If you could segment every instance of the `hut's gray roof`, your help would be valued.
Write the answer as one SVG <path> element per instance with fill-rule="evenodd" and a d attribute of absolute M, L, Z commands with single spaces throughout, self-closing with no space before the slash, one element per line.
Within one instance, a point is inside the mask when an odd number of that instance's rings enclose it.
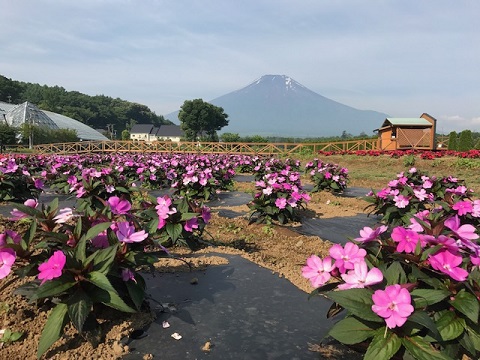
<path fill-rule="evenodd" d="M 159 132 L 158 131 L 157 136 L 164 137 L 180 137 L 184 136 L 184 134 L 179 125 L 161 125 Z"/>
<path fill-rule="evenodd" d="M 38 109 L 35 105 L 27 102 L 19 105 L 2 102 L 0 102 L 0 117 L 3 109 L 8 123 L 14 126 L 18 126 L 25 122 L 24 114 L 25 112 L 25 108 L 31 108 L 33 105 L 38 111 L 37 115 L 45 123 L 34 121 L 34 123 L 40 126 L 47 126 L 53 129 L 68 129 L 75 130 L 79 138 L 83 140 L 108 140 L 107 137 L 85 124 L 72 118 L 52 112 Z M 9 117 L 14 118 L 14 122 L 10 122 Z M 50 119 L 50 121 L 45 119 L 46 118 Z"/>

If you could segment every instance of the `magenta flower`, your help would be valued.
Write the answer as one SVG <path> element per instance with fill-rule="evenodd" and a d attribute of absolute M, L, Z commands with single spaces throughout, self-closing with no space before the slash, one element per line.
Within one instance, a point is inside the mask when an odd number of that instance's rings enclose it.
<path fill-rule="evenodd" d="M 372 268 L 369 272 L 367 265 L 365 261 L 361 261 L 354 264 L 354 269 L 349 271 L 345 274 L 340 274 L 345 283 L 338 286 L 338 289 L 343 290 L 354 288 L 365 288 L 363 287 L 379 283 L 383 280 L 383 275 L 381 271 L 377 268 Z"/>
<path fill-rule="evenodd" d="M 378 240 L 379 235 L 387 231 L 387 226 L 383 225 L 382 225 L 377 228 L 373 229 L 369 227 L 365 227 L 361 230 L 360 231 L 360 237 L 354 239 L 357 241 L 360 242 L 367 242 L 375 240 Z"/>
<path fill-rule="evenodd" d="M 2 279 L 8 276 L 11 271 L 11 267 L 12 267 L 16 259 L 16 255 L 14 250 L 10 248 L 2 248 L 4 249 L 0 249 L 0 279 Z"/>
<path fill-rule="evenodd" d="M 462 256 L 453 254 L 447 250 L 442 250 L 436 254 L 429 256 L 430 265 L 436 270 L 440 271 L 448 275 L 453 279 L 459 281 L 465 281 L 468 276 L 468 272 L 464 269 L 458 267 L 462 262 Z"/>
<path fill-rule="evenodd" d="M 42 190 L 44 187 L 44 181 L 41 179 L 35 179 L 34 182 L 34 186 L 37 190 L 38 189 Z"/>
<path fill-rule="evenodd" d="M 126 214 L 130 211 L 131 207 L 131 203 L 127 200 L 122 200 L 118 197 L 117 196 L 113 196 L 108 199 L 108 200 L 112 213 L 117 215 L 121 215 Z"/>
<path fill-rule="evenodd" d="M 123 268 L 125 269 L 122 269 L 122 275 L 121 273 L 122 279 L 125 283 L 126 282 L 130 280 L 134 281 L 136 284 L 136 280 L 134 276 L 134 272 L 131 270 L 127 268 Z"/>
<path fill-rule="evenodd" d="M 193 232 L 193 229 L 198 229 L 198 221 L 196 217 L 193 217 L 185 222 L 184 227 L 185 231 L 192 232 Z"/>
<path fill-rule="evenodd" d="M 342 274 L 349 270 L 354 269 L 354 263 L 358 262 L 363 261 L 366 255 L 366 250 L 359 248 L 359 246 L 351 242 L 347 242 L 343 248 L 339 243 L 332 246 L 329 251 L 331 257 L 336 260 L 335 265 Z"/>
<path fill-rule="evenodd" d="M 42 280 L 41 285 L 48 280 L 51 280 L 58 277 L 62 276 L 62 271 L 66 263 L 66 255 L 60 250 L 56 250 L 53 254 L 47 261 L 39 265 L 38 270 L 39 270 L 38 279 Z"/>
<path fill-rule="evenodd" d="M 452 207 L 452 209 L 456 210 L 459 216 L 465 215 L 472 212 L 473 211 L 473 207 L 471 202 L 469 201 L 458 201 L 460 202 L 456 202 Z"/>
<path fill-rule="evenodd" d="M 419 235 L 417 232 L 398 226 L 393 229 L 391 236 L 394 241 L 398 243 L 396 250 L 398 252 L 414 253 L 416 247 L 419 240 Z"/>
<path fill-rule="evenodd" d="M 131 243 L 140 242 L 144 240 L 148 237 L 148 233 L 143 230 L 136 232 L 134 227 L 128 222 L 118 222 L 117 225 L 118 228 L 116 232 L 117 237 L 120 242 L 127 243 Z"/>
<path fill-rule="evenodd" d="M 475 226 L 468 224 L 460 225 L 460 218 L 456 215 L 444 221 L 444 225 L 451 230 L 458 236 L 460 240 L 471 240 L 478 239 L 479 235 L 475 233 Z"/>
<path fill-rule="evenodd" d="M 374 303 L 371 310 L 379 316 L 385 319 L 388 328 L 401 327 L 406 322 L 408 317 L 413 313 L 414 308 L 411 304 L 411 296 L 407 289 L 403 288 L 398 284 L 386 286 L 385 290 L 378 290 L 371 296 Z"/>
<path fill-rule="evenodd" d="M 211 218 L 211 213 L 210 208 L 209 208 L 205 206 L 202 208 L 201 216 L 205 224 L 208 223 Z"/>
<path fill-rule="evenodd" d="M 332 258 L 328 256 L 322 260 L 317 255 L 312 255 L 307 259 L 306 264 L 302 269 L 302 276 L 308 279 L 311 283 L 314 288 L 317 288 L 325 284 L 331 277 L 330 272 L 336 267 L 332 263 Z"/>
<path fill-rule="evenodd" d="M 12 240 L 13 244 L 19 244 L 21 241 L 21 237 L 17 232 L 10 230 L 6 229 L 4 233 L 0 234 L 0 249 L 8 244 L 8 240 L 9 238 Z"/>
<path fill-rule="evenodd" d="M 275 204 L 279 209 L 283 209 L 285 208 L 287 204 L 287 200 L 284 198 L 278 198 L 275 200 Z"/>

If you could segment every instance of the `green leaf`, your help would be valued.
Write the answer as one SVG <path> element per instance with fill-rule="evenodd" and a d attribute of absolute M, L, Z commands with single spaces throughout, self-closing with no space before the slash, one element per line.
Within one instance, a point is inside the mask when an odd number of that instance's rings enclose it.
<path fill-rule="evenodd" d="M 54 344 L 60 337 L 63 330 L 68 320 L 68 312 L 67 305 L 63 303 L 60 303 L 53 309 L 50 315 L 42 332 L 40 340 L 38 345 L 37 356 L 38 359 Z"/>
<path fill-rule="evenodd" d="M 92 299 L 103 303 L 108 306 L 124 312 L 131 313 L 135 312 L 135 310 L 128 306 L 120 297 L 106 276 L 100 272 L 92 271 L 87 276 L 88 281 L 89 281 L 104 292 L 95 292 L 96 295 L 91 295 Z"/>
<path fill-rule="evenodd" d="M 74 279 L 71 275 L 65 274 L 58 278 L 57 279 L 45 282 L 43 285 L 39 286 L 37 291 L 33 295 L 30 300 L 30 302 L 43 298 L 60 295 L 75 285 L 77 284 Z"/>
<path fill-rule="evenodd" d="M 93 303 L 89 296 L 80 288 L 67 300 L 68 312 L 69 316 L 76 329 L 81 333 L 86 319 L 89 313 L 91 312 Z"/>
<path fill-rule="evenodd" d="M 403 345 L 407 350 L 415 359 L 420 360 L 454 360 L 441 352 L 433 348 L 430 343 L 426 342 L 419 336 L 415 336 L 413 337 L 405 337 L 401 340 Z"/>
<path fill-rule="evenodd" d="M 444 341 L 448 341 L 456 339 L 461 336 L 464 331 L 466 325 L 465 320 L 459 317 L 452 311 L 445 311 L 437 321 L 436 324 L 441 336 Z"/>
<path fill-rule="evenodd" d="M 375 335 L 375 330 L 371 324 L 367 324 L 352 316 L 343 319 L 336 323 L 330 330 L 328 334 L 338 341 L 342 343 L 350 345 L 355 344 L 362 342 Z"/>
<path fill-rule="evenodd" d="M 463 288 L 456 296 L 455 294 L 454 300 L 449 301 L 452 306 L 460 312 L 469 318 L 473 323 L 477 324 L 478 322 L 480 306 L 478 301 L 476 297 L 470 293 L 465 291 Z"/>
<path fill-rule="evenodd" d="M 166 226 L 166 230 L 168 234 L 172 241 L 172 242 L 176 242 L 177 240 L 180 236 L 183 228 L 181 224 L 176 224 L 168 223 Z"/>
<path fill-rule="evenodd" d="M 135 283 L 134 281 L 128 281 L 125 283 L 129 294 L 131 299 L 135 305 L 138 311 L 139 310 L 145 298 L 145 289 L 141 287 L 138 283 L 139 282 Z M 137 274 L 135 278 L 142 276 L 138 274 Z"/>
<path fill-rule="evenodd" d="M 364 356 L 363 360 L 375 360 L 379 359 L 386 360 L 390 359 L 397 353 L 401 346 L 402 342 L 400 338 L 393 332 L 389 331 L 388 330 L 386 334 L 380 329 L 374 337 L 367 350 Z"/>
<path fill-rule="evenodd" d="M 73 231 L 73 234 L 76 239 L 80 239 L 82 235 L 82 227 L 83 229 L 82 222 L 82 217 L 78 217 L 76 223 L 75 227 Z M 79 208 L 78 210 L 81 211 L 83 210 Z"/>
<path fill-rule="evenodd" d="M 379 317 L 372 311 L 371 307 L 373 304 L 372 296 L 374 291 L 367 289 L 347 289 L 349 290 L 336 291 L 332 291 L 325 293 L 326 297 L 339 304 L 350 312 L 354 315 L 362 319 L 369 321 L 380 322 L 385 321 Z"/>
<path fill-rule="evenodd" d="M 414 322 L 412 323 L 418 324 L 424 327 L 430 331 L 437 340 L 437 341 L 441 341 L 442 339 L 440 334 L 437 328 L 437 326 L 433 320 L 425 311 L 419 311 L 417 310 L 408 317 L 408 322 Z"/>
<path fill-rule="evenodd" d="M 387 285 L 398 284 L 406 283 L 406 275 L 404 270 L 400 262 L 396 261 L 390 265 L 384 273 L 384 276 L 387 282 Z"/>
<path fill-rule="evenodd" d="M 107 248 L 99 250 L 94 253 L 93 262 L 93 270 L 106 274 L 107 274 L 114 260 L 118 250 L 119 245 L 117 243 L 116 245 L 107 247 Z"/>
<path fill-rule="evenodd" d="M 414 301 L 414 306 L 416 309 L 420 308 L 424 308 L 427 306 L 435 304 L 443 300 L 451 294 L 448 290 L 424 289 L 414 289 L 411 293 L 412 298 Z"/>
<path fill-rule="evenodd" d="M 109 228 L 111 224 L 111 222 L 103 222 L 94 226 L 88 230 L 85 236 L 86 241 L 87 240 L 90 240 L 95 237 L 102 232 Z"/>
<path fill-rule="evenodd" d="M 23 239 L 25 242 L 26 248 L 25 246 L 24 250 L 27 250 L 31 243 L 36 233 L 37 229 L 37 223 L 36 221 L 32 221 L 29 228 L 23 238 Z"/>
<path fill-rule="evenodd" d="M 31 207 L 27 206 L 23 204 L 15 204 L 14 208 L 15 207 L 18 210 L 32 217 L 42 219 L 44 218 L 44 215 L 41 211 Z M 8 200 L 6 199 L 5 199 L 3 200 Z"/>
<path fill-rule="evenodd" d="M 86 241 L 87 241 L 83 236 L 76 245 L 74 251 L 74 258 L 80 262 L 80 264 L 84 264 L 86 260 Z"/>

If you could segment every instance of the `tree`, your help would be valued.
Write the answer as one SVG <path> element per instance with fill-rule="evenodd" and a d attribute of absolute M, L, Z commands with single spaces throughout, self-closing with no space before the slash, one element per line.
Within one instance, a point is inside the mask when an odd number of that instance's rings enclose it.
<path fill-rule="evenodd" d="M 130 138 L 130 133 L 129 131 L 125 129 L 125 131 L 124 129 L 121 133 L 121 139 L 124 140 L 129 140 Z"/>
<path fill-rule="evenodd" d="M 16 143 L 16 129 L 8 125 L 9 124 L 0 123 L 0 144 L 3 145 L 12 145 Z"/>
<path fill-rule="evenodd" d="M 449 137 L 448 146 L 448 150 L 457 150 L 457 134 L 455 131 L 451 131 L 453 132 L 450 132 Z"/>
<path fill-rule="evenodd" d="M 459 137 L 458 146 L 458 151 L 468 151 L 474 148 L 474 144 L 471 130 L 464 130 L 460 133 Z"/>
<path fill-rule="evenodd" d="M 205 102 L 201 99 L 195 99 L 193 100 L 186 100 L 182 106 L 178 116 L 181 123 L 181 128 L 185 134 L 185 138 L 190 141 L 196 141 L 200 135 L 204 136 L 208 140 L 213 141 L 218 140 L 217 131 L 229 124 L 228 123 L 228 115 L 225 113 L 223 108 Z"/>
<path fill-rule="evenodd" d="M 220 138 L 223 142 L 240 142 L 241 140 L 241 138 L 238 133 L 232 133 L 226 132 L 221 135 Z"/>

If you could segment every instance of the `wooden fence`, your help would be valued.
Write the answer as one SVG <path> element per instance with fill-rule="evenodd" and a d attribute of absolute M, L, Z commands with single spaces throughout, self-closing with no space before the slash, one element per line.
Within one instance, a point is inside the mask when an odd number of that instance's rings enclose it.
<path fill-rule="evenodd" d="M 324 143 L 237 143 L 215 142 L 167 142 L 157 141 L 153 142 L 133 141 L 86 141 L 71 143 L 62 143 L 35 145 L 33 150 L 37 153 L 54 154 L 109 153 L 129 152 L 150 153 L 217 153 L 280 156 L 288 156 L 292 154 L 314 154 L 320 151 L 344 151 L 373 150 L 377 149 L 377 139 L 369 139 L 367 140 L 358 140 Z"/>

